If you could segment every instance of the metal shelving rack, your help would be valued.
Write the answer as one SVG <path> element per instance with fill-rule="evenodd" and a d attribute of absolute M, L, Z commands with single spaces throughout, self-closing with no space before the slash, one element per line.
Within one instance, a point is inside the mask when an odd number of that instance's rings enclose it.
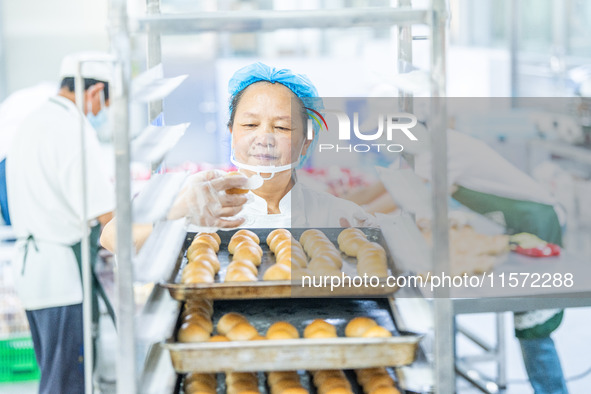
<path fill-rule="evenodd" d="M 131 64 L 134 47 L 133 36 L 146 33 L 148 39 L 147 52 L 148 68 L 161 63 L 160 36 L 171 34 L 196 34 L 206 32 L 245 32 L 303 28 L 398 27 L 399 55 L 406 61 L 412 61 L 410 25 L 423 24 L 431 27 L 431 63 L 433 130 L 430 134 L 433 158 L 433 179 L 434 243 L 432 255 L 435 272 L 445 271 L 449 264 L 447 229 L 447 176 L 445 80 L 445 49 L 446 45 L 447 5 L 445 0 L 431 0 L 431 7 L 424 9 L 411 9 L 409 0 L 398 0 L 396 8 L 386 7 L 326 10 L 300 11 L 211 12 L 200 14 L 184 14 L 164 15 L 160 13 L 159 0 L 147 0 L 147 11 L 145 17 L 129 18 L 127 0 L 110 0 L 110 23 L 109 27 L 112 49 L 118 61 L 117 79 L 114 85 L 111 109 L 114 119 L 117 208 L 117 255 L 118 265 L 116 275 L 118 318 L 117 392 L 123 394 L 138 392 L 140 369 L 137 363 L 145 363 L 146 357 L 136 349 L 136 323 L 133 287 L 134 279 L 133 267 L 134 253 L 132 238 L 132 205 L 130 201 L 130 108 Z M 455 387 L 452 304 L 441 289 L 434 300 L 435 322 L 435 385 L 437 393 L 452 393 Z M 149 121 L 155 119 L 162 111 L 162 101 L 149 103 Z M 150 302 L 163 296 L 156 290 Z M 151 358 L 146 367 L 153 368 Z"/>

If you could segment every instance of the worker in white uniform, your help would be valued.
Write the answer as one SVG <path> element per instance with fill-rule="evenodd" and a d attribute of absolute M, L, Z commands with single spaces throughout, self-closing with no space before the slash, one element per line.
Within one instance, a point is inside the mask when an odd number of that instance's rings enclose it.
<path fill-rule="evenodd" d="M 0 106 L 0 123 L 2 126 L 0 132 L 0 225 L 3 221 L 6 225 L 11 225 L 8 208 L 5 173 L 6 154 L 14 136 L 20 124 L 27 116 L 41 105 L 51 96 L 55 95 L 57 84 L 47 82 L 43 82 L 31 87 L 19 90 L 13 93 L 4 100 Z"/>
<path fill-rule="evenodd" d="M 280 228 L 371 226 L 376 220 L 356 204 L 322 191 L 314 190 L 297 182 L 295 169 L 301 165 L 312 150 L 317 133 L 312 141 L 306 138 L 305 126 L 308 118 L 306 107 L 313 108 L 320 104 L 317 90 L 308 78 L 286 69 L 276 69 L 261 63 L 256 63 L 238 70 L 229 82 L 230 102 L 228 127 L 232 137 L 232 152 L 230 160 L 244 176 L 226 176 L 222 170 L 206 171 L 194 175 L 180 194 L 167 217 L 172 220 L 187 216 L 197 231 L 212 231 L 239 227 L 256 228 Z M 114 219 L 105 229 L 101 237 L 102 246 L 114 251 Z M 239 187 L 252 189 L 247 195 L 227 194 L 225 190 Z M 139 226 L 134 226 L 134 241 L 137 246 L 142 244 L 140 237 L 147 237 L 148 233 L 139 231 Z"/>
<path fill-rule="evenodd" d="M 100 62 L 83 63 L 82 74 L 84 81 L 84 114 L 76 106 L 74 78 L 79 60 L 105 60 L 106 54 L 81 53 L 65 57 L 61 69 L 62 82 L 58 94 L 50 98 L 23 121 L 13 140 L 7 156 L 7 183 L 9 210 L 17 240 L 13 263 L 16 289 L 27 314 L 36 355 L 41 373 L 39 392 L 45 394 L 84 393 L 84 361 L 82 307 L 83 295 L 81 279 L 80 244 L 83 237 L 89 236 L 92 220 L 104 224 L 111 219 L 114 206 L 113 184 L 102 171 L 101 156 L 95 130 L 89 120 L 97 121 L 107 109 L 108 101 L 109 64 Z M 88 217 L 83 217 L 82 166 L 83 155 L 86 161 L 87 205 Z M 84 133 L 86 144 L 82 152 L 81 134 Z M 82 229 L 84 222 L 88 225 L 88 232 Z"/>
<path fill-rule="evenodd" d="M 465 206 L 501 224 L 509 235 L 524 232 L 533 234 L 545 241 L 562 246 L 562 228 L 565 222 L 565 212 L 550 193 L 537 182 L 505 159 L 483 142 L 462 133 L 449 129 L 447 133 L 448 151 L 448 182 L 452 197 Z M 520 342 L 525 366 L 531 383 L 536 394 L 561 394 L 568 393 L 562 370 L 560 361 L 550 334 L 560 325 L 564 312 L 559 309 L 533 311 L 524 313 L 514 313 L 515 333 Z M 381 182 L 352 193 L 348 197 L 364 206 L 370 211 L 386 213 L 396 209 L 396 205 Z M 431 180 L 431 153 L 421 153 L 415 157 L 415 173 L 425 180 Z"/>

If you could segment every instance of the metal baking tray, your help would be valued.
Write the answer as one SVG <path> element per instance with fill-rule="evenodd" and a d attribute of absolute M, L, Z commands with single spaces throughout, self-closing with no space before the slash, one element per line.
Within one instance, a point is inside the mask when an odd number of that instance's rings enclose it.
<path fill-rule="evenodd" d="M 317 388 L 313 385 L 312 380 L 313 379 L 310 373 L 306 371 L 297 371 L 302 385 L 310 394 L 317 394 L 318 392 Z M 357 380 L 354 370 L 344 370 L 345 376 L 351 385 L 353 393 L 363 394 L 363 390 L 357 381 Z M 265 374 L 261 372 L 257 373 L 258 385 L 258 389 L 259 393 L 271 393 L 271 390 L 267 384 L 267 380 Z M 226 383 L 225 382 L 226 375 L 222 373 L 216 375 L 217 382 L 216 393 L 221 394 L 227 393 Z M 185 376 L 179 376 L 178 382 L 175 388 L 174 394 L 185 394 L 184 388 Z M 401 394 L 414 394 L 400 388 L 393 371 L 389 368 L 386 370 L 396 383 L 396 385 Z"/>
<path fill-rule="evenodd" d="M 416 352 L 421 336 L 413 334 L 399 332 L 395 326 L 389 303 L 391 299 L 384 298 L 370 299 L 352 299 L 338 298 L 328 303 L 321 299 L 259 300 L 224 302 L 218 300 L 214 305 L 215 309 L 213 320 L 215 326 L 222 315 L 228 312 L 238 312 L 244 314 L 262 336 L 271 324 L 277 321 L 287 321 L 294 325 L 302 335 L 304 328 L 315 319 L 324 319 L 336 326 L 339 338 L 321 339 L 266 340 L 255 341 L 180 343 L 175 342 L 174 337 L 161 344 L 170 351 L 173 367 L 178 373 L 199 372 L 208 373 L 233 371 L 240 372 L 293 370 L 352 369 L 385 366 L 397 367 L 410 364 L 414 361 Z M 348 321 L 357 316 L 369 316 L 395 335 L 390 338 L 344 338 L 344 330 Z"/>
<path fill-rule="evenodd" d="M 218 255 L 221 265 L 221 270 L 216 276 L 216 282 L 205 284 L 183 284 L 179 282 L 182 270 L 187 263 L 185 255 L 187 249 L 196 233 L 188 233 L 187 237 L 178 257 L 173 281 L 159 284 L 168 289 L 172 297 L 180 301 L 203 297 L 216 300 L 227 300 L 273 298 L 347 297 L 366 297 L 389 296 L 399 289 L 395 286 L 389 287 L 384 279 L 380 280 L 377 286 L 341 286 L 332 288 L 328 286 L 314 287 L 303 287 L 301 281 L 264 281 L 262 277 L 267 268 L 276 262 L 274 256 L 265 242 L 266 237 L 274 229 L 249 229 L 258 235 L 261 240 L 260 245 L 263 250 L 263 258 L 259 270 L 259 280 L 255 282 L 233 282 L 225 283 L 220 280 L 225 277 L 227 266 L 230 262 L 230 256 L 227 249 L 231 237 L 237 230 L 219 232 L 221 243 Z M 400 275 L 401 271 L 397 269 L 383 234 L 379 228 L 359 228 L 367 235 L 369 240 L 380 244 L 386 250 L 390 275 Z M 342 271 L 352 277 L 356 277 L 356 259 L 342 253 L 343 263 Z M 337 237 L 344 228 L 320 228 L 334 244 L 338 251 Z M 306 229 L 289 229 L 297 240 Z"/>

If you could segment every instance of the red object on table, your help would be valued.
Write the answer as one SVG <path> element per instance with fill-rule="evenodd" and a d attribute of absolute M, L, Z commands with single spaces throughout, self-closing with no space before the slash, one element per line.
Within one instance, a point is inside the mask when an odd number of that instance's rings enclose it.
<path fill-rule="evenodd" d="M 544 257 L 557 256 L 561 254 L 561 249 L 558 245 L 550 243 L 546 243 L 545 245 L 537 247 L 525 249 L 518 245 L 513 248 L 513 251 L 520 254 L 532 257 Z"/>

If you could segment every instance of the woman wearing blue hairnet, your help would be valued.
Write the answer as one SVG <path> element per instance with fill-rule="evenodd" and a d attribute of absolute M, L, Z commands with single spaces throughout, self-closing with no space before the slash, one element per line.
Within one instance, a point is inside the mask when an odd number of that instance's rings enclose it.
<path fill-rule="evenodd" d="M 369 226 L 373 224 L 373 217 L 367 214 L 357 204 L 305 186 L 296 182 L 295 169 L 301 165 L 313 149 L 314 139 L 307 139 L 307 109 L 320 109 L 321 102 L 316 89 L 308 78 L 286 69 L 279 70 L 260 63 L 255 63 L 238 70 L 229 82 L 230 102 L 230 116 L 228 127 L 232 137 L 232 152 L 230 160 L 244 176 L 230 176 L 219 170 L 201 172 L 191 177 L 169 212 L 168 219 L 172 220 L 187 217 L 198 230 L 205 231 L 242 227 L 259 228 L 294 227 L 332 227 Z M 114 250 L 114 221 L 103 230 L 101 242 L 107 249 Z M 138 228 L 134 235 L 135 245 L 139 248 L 149 232 Z M 226 191 L 238 188 L 251 189 L 247 195 L 226 193 Z"/>
<path fill-rule="evenodd" d="M 316 191 L 296 182 L 295 169 L 302 165 L 313 149 L 317 134 L 310 140 L 307 135 L 308 112 L 321 109 L 321 102 L 316 89 L 308 78 L 285 69 L 278 70 L 260 63 L 256 63 L 238 70 L 229 82 L 229 91 L 231 95 L 229 127 L 232 137 L 232 148 L 231 161 L 246 176 L 263 181 L 262 186 L 252 191 L 252 201 L 246 204 L 241 214 L 245 219 L 245 227 L 299 227 L 322 226 L 333 227 L 355 225 L 369 225 L 372 219 L 357 205 L 324 192 Z"/>

